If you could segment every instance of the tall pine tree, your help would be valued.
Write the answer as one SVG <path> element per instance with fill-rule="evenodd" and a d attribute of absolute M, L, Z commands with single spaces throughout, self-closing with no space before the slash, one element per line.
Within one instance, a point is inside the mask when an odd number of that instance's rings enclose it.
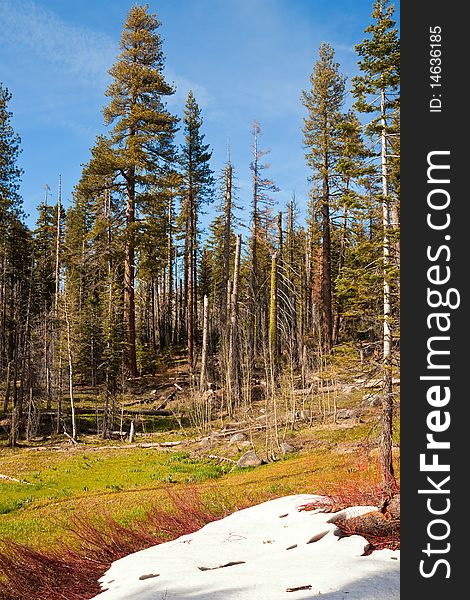
<path fill-rule="evenodd" d="M 181 153 L 182 183 L 182 203 L 180 219 L 184 223 L 185 249 L 184 255 L 185 265 L 186 316 L 188 351 L 188 362 L 191 370 L 194 366 L 196 326 L 197 322 L 197 263 L 198 241 L 198 219 L 202 204 L 212 201 L 213 189 L 213 175 L 209 163 L 212 153 L 209 149 L 209 145 L 204 143 L 204 135 L 201 131 L 202 121 L 201 111 L 191 90 L 187 99 L 184 114 L 185 138 Z"/>
<path fill-rule="evenodd" d="M 12 115 L 8 107 L 12 97 L 8 89 L 0 83 L 0 269 L 0 377 L 5 381 L 4 412 L 8 411 L 11 396 L 13 406 L 11 417 L 9 441 L 12 446 L 16 445 L 22 417 L 24 395 L 32 389 L 32 365 L 29 353 L 29 341 L 31 326 L 31 299 L 32 288 L 31 267 L 32 263 L 30 234 L 22 220 L 22 201 L 18 191 L 22 172 L 18 164 L 21 140 L 14 130 L 11 123 Z"/>
<path fill-rule="evenodd" d="M 336 168 L 341 151 L 340 141 L 341 109 L 344 101 L 345 81 L 339 70 L 339 65 L 334 59 L 334 50 L 329 44 L 323 43 L 313 72 L 310 78 L 311 89 L 302 93 L 303 104 L 307 108 L 308 114 L 304 121 L 304 142 L 307 150 L 306 159 L 312 170 L 312 180 L 318 184 L 318 194 L 316 198 L 321 216 L 321 234 L 322 238 L 321 257 L 321 330 L 323 347 L 327 352 L 331 349 L 333 338 L 333 313 L 331 259 L 331 233 L 330 204 L 335 190 L 337 173 Z"/>
<path fill-rule="evenodd" d="M 107 124 L 113 126 L 107 139 L 103 137 L 99 140 L 89 167 L 90 174 L 105 177 L 107 184 L 117 186 L 123 191 L 126 216 L 124 266 L 124 316 L 126 335 L 126 375 L 137 376 L 135 302 L 135 270 L 137 221 L 136 216 L 140 206 L 141 194 L 147 191 L 165 168 L 174 158 L 173 140 L 176 129 L 176 118 L 170 115 L 164 104 L 164 98 L 174 93 L 173 89 L 165 80 L 163 75 L 164 61 L 161 38 L 158 32 L 160 23 L 155 15 L 148 13 L 148 6 L 133 6 L 128 15 L 121 38 L 121 52 L 117 61 L 110 71 L 113 80 L 106 93 L 111 101 L 103 112 Z"/>
<path fill-rule="evenodd" d="M 358 67 L 362 73 L 353 79 L 353 93 L 356 99 L 355 107 L 358 111 L 373 116 L 366 130 L 371 137 L 373 145 L 378 148 L 378 164 L 381 181 L 381 188 L 383 239 L 383 392 L 382 417 L 381 462 L 384 487 L 389 487 L 394 481 L 392 458 L 392 422 L 393 416 L 392 361 L 393 338 L 392 327 L 392 282 L 390 228 L 391 197 L 390 190 L 390 161 L 389 157 L 390 135 L 398 133 L 393 129 L 397 122 L 395 118 L 399 105 L 399 66 L 400 54 L 398 34 L 393 17 L 393 6 L 386 0 L 377 0 L 373 6 L 372 14 L 373 22 L 365 31 L 368 35 L 365 40 L 355 47 L 359 57 Z M 380 103 L 375 102 L 378 96 Z"/>

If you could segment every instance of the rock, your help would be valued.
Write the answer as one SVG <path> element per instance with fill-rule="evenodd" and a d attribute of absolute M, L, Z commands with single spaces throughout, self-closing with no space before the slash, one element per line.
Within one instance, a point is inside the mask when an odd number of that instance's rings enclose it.
<path fill-rule="evenodd" d="M 314 417 L 314 413 L 312 410 L 304 409 L 305 410 L 300 410 L 297 414 L 298 418 L 299 418 L 302 420 L 309 420 L 313 418 Z"/>
<path fill-rule="evenodd" d="M 281 443 L 280 447 L 282 454 L 292 453 L 296 451 L 297 449 L 293 446 L 286 442 L 282 442 L 284 443 Z"/>
<path fill-rule="evenodd" d="M 336 412 L 336 418 L 339 419 L 348 419 L 355 418 L 357 415 L 357 411 L 353 409 L 341 409 Z"/>
<path fill-rule="evenodd" d="M 230 443 L 240 442 L 246 440 L 246 435 L 242 433 L 236 433 L 230 437 Z"/>
<path fill-rule="evenodd" d="M 382 402 L 382 396 L 379 394 L 365 394 L 363 398 L 363 404 L 374 407 L 381 406 Z"/>
<path fill-rule="evenodd" d="M 261 459 L 257 455 L 255 451 L 251 450 L 243 454 L 240 458 L 237 463 L 237 467 L 242 468 L 257 466 L 261 465 L 262 463 Z"/>

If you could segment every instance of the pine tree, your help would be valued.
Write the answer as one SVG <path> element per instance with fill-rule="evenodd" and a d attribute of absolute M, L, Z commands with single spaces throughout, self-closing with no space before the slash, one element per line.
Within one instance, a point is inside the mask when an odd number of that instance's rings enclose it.
<path fill-rule="evenodd" d="M 125 230 L 124 275 L 124 313 L 126 336 L 126 372 L 130 377 L 137 376 L 135 305 L 135 263 L 137 222 L 136 215 L 140 205 L 140 195 L 150 187 L 164 168 L 174 157 L 173 140 L 176 128 L 176 119 L 165 109 L 164 98 L 174 93 L 173 88 L 163 78 L 164 59 L 161 39 L 158 31 L 160 24 L 156 16 L 148 13 L 148 6 L 133 6 L 129 12 L 121 38 L 119 58 L 110 71 L 113 80 L 106 93 L 111 101 L 103 112 L 107 125 L 112 125 L 109 138 L 99 137 L 88 169 L 89 175 L 103 179 L 108 186 L 118 186 L 124 192 L 126 221 Z"/>
<path fill-rule="evenodd" d="M 10 298 L 12 293 L 11 284 L 12 238 L 15 229 L 15 225 L 21 214 L 21 199 L 18 193 L 20 180 L 22 172 L 17 163 L 20 151 L 20 137 L 15 133 L 11 123 L 12 113 L 7 109 L 12 97 L 8 89 L 0 83 L 0 245 L 1 276 L 0 299 L 0 373 L 3 375 L 7 369 L 11 369 L 12 352 L 10 327 L 11 323 L 8 317 Z"/>
<path fill-rule="evenodd" d="M 382 415 L 381 463 L 384 488 L 390 488 L 394 481 L 392 453 L 393 388 L 391 371 L 393 338 L 392 329 L 391 263 L 390 254 L 390 211 L 391 207 L 389 161 L 390 133 L 398 133 L 392 129 L 393 118 L 399 106 L 399 64 L 400 56 L 398 35 L 393 18 L 393 5 L 389 5 L 387 0 L 378 0 L 374 3 L 372 13 L 373 23 L 365 29 L 367 38 L 355 48 L 359 56 L 358 66 L 362 74 L 353 79 L 353 93 L 356 99 L 355 107 L 358 111 L 372 116 L 372 120 L 368 125 L 367 130 L 375 145 L 380 147 L 379 155 L 382 190 L 383 260 L 383 392 Z M 377 95 L 381 103 L 376 106 Z"/>
<path fill-rule="evenodd" d="M 319 51 L 319 56 L 310 79 L 312 90 L 303 92 L 302 97 L 303 104 L 308 109 L 308 114 L 304 121 L 304 144 L 307 149 L 306 160 L 312 171 L 312 179 L 319 184 L 318 202 L 320 206 L 321 218 L 322 252 L 321 287 L 321 326 L 323 347 L 327 351 L 331 350 L 333 331 L 333 315 L 331 257 L 331 233 L 330 206 L 336 183 L 335 178 L 335 170 L 340 153 L 340 135 L 341 113 L 345 90 L 345 78 L 339 73 L 339 64 L 334 61 L 334 49 L 324 42 Z"/>
<path fill-rule="evenodd" d="M 54 206 L 49 204 L 47 197 L 49 186 L 46 186 L 46 196 L 43 202 L 41 202 L 37 208 L 38 216 L 36 222 L 36 226 L 33 233 L 34 237 L 34 270 L 36 294 L 36 302 L 40 310 L 49 311 L 52 306 L 55 290 L 54 273 L 55 233 L 55 213 Z"/>
<path fill-rule="evenodd" d="M 55 295 L 54 264 L 54 258 L 56 243 L 55 229 L 56 211 L 48 202 L 49 185 L 45 185 L 45 200 L 38 206 L 38 216 L 33 234 L 33 266 L 34 296 L 37 315 L 37 336 L 41 341 L 41 362 L 43 366 L 42 376 L 48 411 L 52 405 L 52 309 Z"/>
<path fill-rule="evenodd" d="M 359 213 L 365 209 L 365 202 L 361 187 L 367 177 L 373 174 L 374 170 L 370 163 L 371 152 L 366 148 L 362 135 L 362 126 L 354 112 L 350 110 L 343 118 L 340 128 L 340 139 L 341 151 L 337 166 L 337 170 L 340 176 L 340 194 L 337 200 L 338 212 L 341 211 L 340 224 L 337 228 L 337 260 L 334 266 L 334 279 L 336 283 L 341 279 L 347 250 L 350 240 L 351 222 L 357 217 L 362 218 Z M 339 341 L 341 319 L 344 307 L 338 294 L 336 294 L 336 307 L 333 330 L 333 340 L 335 344 Z"/>
<path fill-rule="evenodd" d="M 7 88 L 0 84 L 0 269 L 0 376 L 5 382 L 5 394 L 2 409 L 7 413 L 12 398 L 11 422 L 9 436 L 10 445 L 15 446 L 21 430 L 25 394 L 31 396 L 34 376 L 30 350 L 33 281 L 31 269 L 32 265 L 32 249 L 30 232 L 23 223 L 22 200 L 18 192 L 22 172 L 17 163 L 20 151 L 21 140 L 12 127 L 12 114 L 7 108 L 12 97 Z"/>
<path fill-rule="evenodd" d="M 289 202 L 287 208 L 286 234 L 284 246 L 284 272 L 285 316 L 284 314 L 286 343 L 293 361 L 294 366 L 298 365 L 300 354 L 299 343 L 300 339 L 299 334 L 302 329 L 301 315 L 304 309 L 304 303 L 302 299 L 305 292 L 305 287 L 302 277 L 305 260 L 304 245 L 299 237 L 299 230 L 296 223 L 298 209 L 294 193 L 292 198 Z"/>
<path fill-rule="evenodd" d="M 169 202 L 173 206 L 175 193 L 172 189 L 170 180 L 157 183 L 141 198 L 141 226 L 137 237 L 139 273 L 138 281 L 140 302 L 137 303 L 138 323 L 138 346 L 139 362 L 142 368 L 149 368 L 155 364 L 157 353 L 170 343 L 167 309 L 168 288 L 167 284 L 168 272 L 168 229 L 172 227 L 169 221 Z"/>
<path fill-rule="evenodd" d="M 187 323 L 188 361 L 191 371 L 194 367 L 196 326 L 197 320 L 197 262 L 198 240 L 198 217 L 203 204 L 212 201 L 213 189 L 213 175 L 209 163 L 212 153 L 209 149 L 209 145 L 204 143 L 204 136 L 201 132 L 202 120 L 201 111 L 191 90 L 185 106 L 183 122 L 184 122 L 185 140 L 181 150 L 182 186 L 182 192 L 183 196 L 180 219 L 184 224 L 185 246 L 185 279 Z"/>
<path fill-rule="evenodd" d="M 0 83 L 0 218 L 1 236 L 3 240 L 6 233 L 6 228 L 11 217 L 21 217 L 21 198 L 18 192 L 22 171 L 17 163 L 20 151 L 21 138 L 14 131 L 11 122 L 12 114 L 8 109 L 8 105 L 12 98 L 12 96 L 8 89 Z"/>
<path fill-rule="evenodd" d="M 220 172 L 218 183 L 218 194 L 220 198 L 220 202 L 216 209 L 215 216 L 209 227 L 210 235 L 206 242 L 211 251 L 215 301 L 215 306 L 218 311 L 220 335 L 226 335 L 228 322 L 228 307 L 230 303 L 230 295 L 229 291 L 230 279 L 233 273 L 233 267 L 236 239 L 234 231 L 237 221 L 235 214 L 235 209 L 239 208 L 235 203 L 234 169 L 229 157 L 224 169 Z"/>
<path fill-rule="evenodd" d="M 271 210 L 273 204 L 271 193 L 279 191 L 277 187 L 271 179 L 263 176 L 264 171 L 271 165 L 262 162 L 262 158 L 269 153 L 269 150 L 260 150 L 259 145 L 259 138 L 261 134 L 260 123 L 253 121 L 253 159 L 250 165 L 252 176 L 252 220 L 250 246 L 251 261 L 250 270 L 250 344 L 251 360 L 255 358 L 262 340 L 262 333 L 267 337 L 269 326 L 269 285 L 271 261 L 271 256 L 274 250 L 274 241 L 272 237 L 273 220 Z"/>
<path fill-rule="evenodd" d="M 64 323 L 70 331 L 70 337 L 73 341 L 74 349 L 74 370 L 76 374 L 76 378 L 93 386 L 98 385 L 97 370 L 101 360 L 102 338 L 100 328 L 96 325 L 101 322 L 101 308 L 99 298 L 100 289 L 102 284 L 103 268 L 101 256 L 94 252 L 91 233 L 95 219 L 93 203 L 91 199 L 79 193 L 75 193 L 73 203 L 67 212 L 64 245 L 64 262 L 66 269 L 65 291 L 67 295 L 68 323 Z"/>
<path fill-rule="evenodd" d="M 224 172 L 224 190 L 223 241 L 223 260 L 221 306 L 221 319 L 223 323 L 227 320 L 228 285 L 230 272 L 230 258 L 232 242 L 233 224 L 233 168 L 229 157 Z"/>
<path fill-rule="evenodd" d="M 141 312 L 146 312 L 150 321 L 143 324 L 155 360 L 157 351 L 162 351 L 178 341 L 175 336 L 176 314 L 175 273 L 177 255 L 175 243 L 176 221 L 175 206 L 177 199 L 181 197 L 181 176 L 170 164 L 158 178 L 150 193 L 146 196 L 142 204 L 142 232 L 139 237 L 139 268 L 141 284 L 144 289 L 142 297 L 150 296 L 149 301 L 141 308 Z"/>

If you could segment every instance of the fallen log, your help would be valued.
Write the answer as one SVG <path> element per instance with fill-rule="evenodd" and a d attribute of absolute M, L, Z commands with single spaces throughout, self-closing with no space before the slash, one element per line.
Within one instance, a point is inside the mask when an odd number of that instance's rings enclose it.
<path fill-rule="evenodd" d="M 134 417 L 138 415 L 149 416 L 172 416 L 176 413 L 170 410 L 154 409 L 132 410 L 128 410 L 124 409 L 123 414 L 128 416 L 132 416 Z M 75 407 L 75 415 L 94 415 L 103 413 L 105 409 L 103 408 L 95 408 Z M 41 415 L 49 415 L 56 416 L 56 412 L 52 411 L 44 411 Z"/>
<path fill-rule="evenodd" d="M 208 455 L 204 455 L 208 458 L 222 462 L 228 462 L 232 464 L 234 464 L 237 462 L 229 458 L 217 455 L 210 454 Z"/>
<path fill-rule="evenodd" d="M 383 384 L 383 379 L 379 378 L 374 380 L 366 381 L 356 380 L 358 389 L 363 389 L 361 388 L 367 389 L 381 387 Z M 392 384 L 395 385 L 400 385 L 400 378 L 393 378 L 392 380 Z"/>
<path fill-rule="evenodd" d="M 2 474 L 0 474 L 0 479 L 4 479 L 5 480 L 28 485 L 32 485 L 31 483 L 26 481 L 22 480 L 9 476 Z"/>
<path fill-rule="evenodd" d="M 374 546 L 394 548 L 399 547 L 400 535 L 400 496 L 398 495 L 386 501 L 380 509 L 376 511 L 372 511 L 359 516 L 348 518 L 341 517 L 334 520 L 336 524 L 344 536 L 355 535 L 361 535 L 366 538 L 368 542 Z"/>

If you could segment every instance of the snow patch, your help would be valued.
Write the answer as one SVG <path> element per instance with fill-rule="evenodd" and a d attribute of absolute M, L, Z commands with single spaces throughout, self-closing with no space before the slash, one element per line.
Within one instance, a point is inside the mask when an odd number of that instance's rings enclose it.
<path fill-rule="evenodd" d="M 320 510 L 304 511 L 300 507 L 321 498 L 313 495 L 302 494 L 280 498 L 238 511 L 221 520 L 210 523 L 196 532 L 127 556 L 115 562 L 99 581 L 104 591 L 94 598 L 101 600 L 288 600 L 307 600 L 318 596 L 325 600 L 399 600 L 399 551 L 381 550 L 362 556 L 369 543 L 362 536 L 338 537 L 334 516 L 355 516 L 377 509 L 373 507 L 353 507 L 333 516 Z"/>

